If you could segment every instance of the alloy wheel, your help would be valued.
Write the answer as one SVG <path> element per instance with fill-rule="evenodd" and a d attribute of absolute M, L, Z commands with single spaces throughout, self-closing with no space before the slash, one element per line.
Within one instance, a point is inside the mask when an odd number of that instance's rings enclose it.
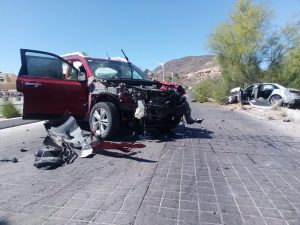
<path fill-rule="evenodd" d="M 96 135 L 100 135 L 107 131 L 108 125 L 108 118 L 106 110 L 102 108 L 98 108 L 100 109 L 96 109 L 93 114 L 92 121 L 93 129 L 96 130 Z"/>

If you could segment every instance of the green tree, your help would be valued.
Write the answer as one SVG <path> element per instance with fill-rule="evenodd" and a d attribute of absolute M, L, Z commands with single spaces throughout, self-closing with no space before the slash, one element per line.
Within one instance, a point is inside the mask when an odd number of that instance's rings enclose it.
<path fill-rule="evenodd" d="M 300 22 L 293 23 L 287 24 L 278 32 L 274 32 L 270 38 L 268 39 L 264 49 L 265 61 L 266 68 L 264 70 L 264 80 L 269 81 L 282 83 L 283 85 L 287 85 L 292 82 L 295 77 L 295 74 L 291 76 L 295 71 L 292 70 L 297 69 L 299 63 L 294 63 L 299 51 L 300 37 Z"/>
<path fill-rule="evenodd" d="M 263 55 L 266 52 L 265 49 L 266 31 L 272 14 L 264 5 L 260 4 L 254 5 L 251 0 L 238 0 L 234 6 L 234 8 L 227 21 L 217 26 L 210 38 L 209 42 L 209 46 L 218 56 L 224 81 L 229 86 L 241 85 L 245 83 L 249 83 L 254 82 L 260 79 L 261 73 L 260 67 L 262 63 Z"/>
<path fill-rule="evenodd" d="M 178 73 L 174 73 L 173 76 L 173 78 L 175 83 L 180 81 L 180 77 Z"/>
<path fill-rule="evenodd" d="M 209 47 L 218 57 L 222 75 L 215 83 L 203 83 L 196 86 L 195 93 L 201 101 L 210 98 L 223 102 L 224 95 L 228 95 L 230 88 L 237 86 L 242 86 L 256 82 L 277 82 L 286 86 L 300 88 L 300 21 L 298 16 L 293 19 L 297 22 L 287 24 L 279 30 L 275 30 L 271 25 L 272 11 L 262 4 L 254 4 L 252 0 L 237 0 L 232 11 L 227 20 L 216 27 L 209 39 Z M 210 91 L 206 91 L 208 86 Z"/>
<path fill-rule="evenodd" d="M 172 82 L 172 75 L 167 75 L 165 79 L 165 81 L 170 82 Z"/>
<path fill-rule="evenodd" d="M 294 42 L 296 43 L 294 47 L 289 51 L 286 57 L 284 57 L 283 63 L 282 63 L 280 72 L 277 76 L 277 81 L 281 83 L 283 85 L 296 88 L 300 88 L 300 36 L 298 36 L 297 40 Z"/>
<path fill-rule="evenodd" d="M 144 72 L 149 78 L 154 78 L 155 75 L 154 74 L 151 70 L 147 69 L 145 69 Z"/>
<path fill-rule="evenodd" d="M 144 72 L 146 74 L 148 74 L 152 72 L 148 69 L 145 69 Z"/>

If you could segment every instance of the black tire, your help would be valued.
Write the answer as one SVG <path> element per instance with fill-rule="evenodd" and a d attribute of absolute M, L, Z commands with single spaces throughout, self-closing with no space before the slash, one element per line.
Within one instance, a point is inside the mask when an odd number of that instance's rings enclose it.
<path fill-rule="evenodd" d="M 113 103 L 109 102 L 101 102 L 95 104 L 92 109 L 89 118 L 89 122 L 90 128 L 92 132 L 95 132 L 95 134 L 103 139 L 109 139 L 113 138 L 114 134 L 115 136 L 119 130 L 120 126 L 120 120 L 119 113 L 116 107 Z"/>
<path fill-rule="evenodd" d="M 281 106 L 282 104 L 282 97 L 280 95 L 274 94 L 276 95 L 271 96 L 269 100 L 270 104 L 272 105 L 276 105 Z"/>
<path fill-rule="evenodd" d="M 163 132 L 166 132 L 171 130 L 177 127 L 181 121 L 182 115 L 181 116 L 175 115 L 174 116 L 170 116 L 166 118 L 163 126 L 159 127 L 159 130 Z"/>

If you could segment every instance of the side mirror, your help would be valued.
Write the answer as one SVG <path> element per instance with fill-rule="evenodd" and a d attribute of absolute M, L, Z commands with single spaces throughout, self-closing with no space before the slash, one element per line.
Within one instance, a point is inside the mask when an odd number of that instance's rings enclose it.
<path fill-rule="evenodd" d="M 84 72 L 78 72 L 78 81 L 83 82 L 81 81 L 86 81 L 86 76 Z"/>

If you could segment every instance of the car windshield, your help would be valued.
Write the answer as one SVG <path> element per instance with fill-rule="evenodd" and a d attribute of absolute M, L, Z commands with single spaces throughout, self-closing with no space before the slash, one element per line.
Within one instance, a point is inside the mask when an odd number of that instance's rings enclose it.
<path fill-rule="evenodd" d="M 87 59 L 88 63 L 95 77 L 101 79 L 128 79 L 141 80 L 145 80 L 149 81 L 150 80 L 143 71 L 142 71 L 137 67 L 135 65 L 124 62 L 110 60 L 100 59 Z"/>

